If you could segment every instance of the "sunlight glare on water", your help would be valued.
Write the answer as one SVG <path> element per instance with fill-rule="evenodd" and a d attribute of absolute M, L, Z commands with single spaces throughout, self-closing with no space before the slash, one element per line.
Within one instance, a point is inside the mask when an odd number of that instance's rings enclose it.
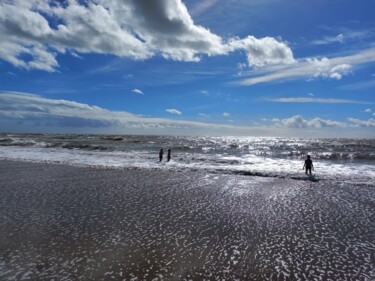
<path fill-rule="evenodd" d="M 77 165 L 122 168 L 130 167 L 143 168 L 174 169 L 192 169 L 213 172 L 236 173 L 269 177 L 290 177 L 304 179 L 303 164 L 307 154 L 311 155 L 315 168 L 314 172 L 319 179 L 326 179 L 364 183 L 371 183 L 375 181 L 375 140 L 329 139 L 275 138 L 267 137 L 178 137 L 156 136 L 110 136 L 96 135 L 0 134 L 0 157 L 7 159 L 20 159 L 28 161 L 61 163 Z M 157 154 L 160 148 L 172 148 L 172 161 L 159 163 Z"/>

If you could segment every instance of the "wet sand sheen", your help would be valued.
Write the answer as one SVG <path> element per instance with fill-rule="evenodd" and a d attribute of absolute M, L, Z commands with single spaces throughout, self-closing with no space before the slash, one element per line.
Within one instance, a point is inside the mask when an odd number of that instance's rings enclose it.
<path fill-rule="evenodd" d="M 93 280 L 214 280 L 221 278 L 228 280 L 352 280 L 375 280 L 374 252 L 375 216 L 375 187 L 347 186 L 334 186 L 327 182 L 314 183 L 287 179 L 265 178 L 234 175 L 219 175 L 194 172 L 177 172 L 141 169 L 135 170 L 120 170 L 100 169 L 6 161 L 0 163 L 0 280 L 24 279 Z"/>

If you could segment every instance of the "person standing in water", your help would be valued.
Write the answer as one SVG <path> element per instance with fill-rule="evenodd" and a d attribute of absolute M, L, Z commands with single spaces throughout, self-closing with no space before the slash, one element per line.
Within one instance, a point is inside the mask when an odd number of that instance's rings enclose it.
<path fill-rule="evenodd" d="M 307 155 L 307 159 L 306 159 L 304 164 L 303 169 L 305 169 L 305 171 L 306 175 L 310 175 L 310 176 L 312 175 L 311 170 L 314 170 L 314 168 L 311 158 L 310 160 L 310 155 Z"/>
<path fill-rule="evenodd" d="M 163 158 L 163 153 L 164 155 L 163 149 L 160 149 L 159 154 L 159 162 L 161 162 Z"/>
<path fill-rule="evenodd" d="M 168 149 L 167 154 L 167 161 L 168 163 L 171 159 L 171 149 Z"/>

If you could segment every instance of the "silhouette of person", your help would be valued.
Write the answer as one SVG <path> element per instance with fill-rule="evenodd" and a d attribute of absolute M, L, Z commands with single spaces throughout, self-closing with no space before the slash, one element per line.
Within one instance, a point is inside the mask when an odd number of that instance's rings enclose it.
<path fill-rule="evenodd" d="M 168 163 L 171 159 L 171 149 L 168 149 L 167 154 L 167 161 Z"/>
<path fill-rule="evenodd" d="M 307 159 L 306 159 L 304 164 L 303 169 L 305 169 L 305 171 L 306 175 L 310 175 L 310 176 L 312 175 L 311 170 L 314 170 L 314 168 L 311 158 L 310 160 L 310 155 L 307 155 Z"/>
<path fill-rule="evenodd" d="M 164 155 L 163 149 L 160 149 L 159 154 L 159 162 L 161 162 L 163 158 L 163 153 Z"/>

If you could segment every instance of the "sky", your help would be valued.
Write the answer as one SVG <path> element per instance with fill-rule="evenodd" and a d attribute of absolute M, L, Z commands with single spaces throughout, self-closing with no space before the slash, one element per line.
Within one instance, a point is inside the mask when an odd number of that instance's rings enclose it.
<path fill-rule="evenodd" d="M 375 138 L 375 0 L 324 0 L 305 1 L 295 0 L 117 0 L 76 0 L 58 1 L 36 0 L 0 0 L 0 132 L 11 132 L 190 135 L 225 135 L 303 137 L 342 137 Z"/>

